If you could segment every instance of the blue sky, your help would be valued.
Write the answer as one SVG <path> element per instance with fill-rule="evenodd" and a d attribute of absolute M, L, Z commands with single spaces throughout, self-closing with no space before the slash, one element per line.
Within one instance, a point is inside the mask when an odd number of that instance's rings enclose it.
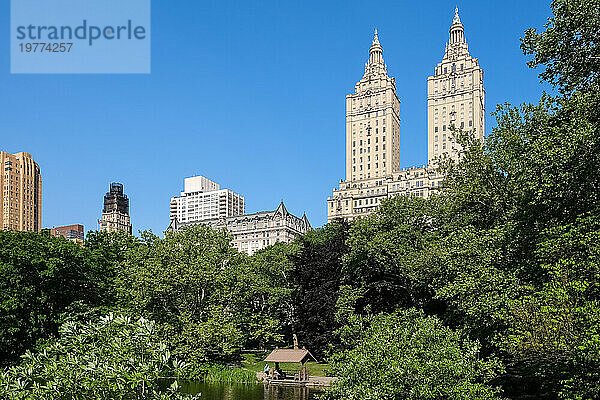
<path fill-rule="evenodd" d="M 112 180 L 122 182 L 129 197 L 134 231 L 150 229 L 159 234 L 169 225 L 169 198 L 182 190 L 183 177 L 202 174 L 245 196 L 248 212 L 274 209 L 282 199 L 290 211 L 301 216 L 304 211 L 314 227 L 326 223 L 326 198 L 345 172 L 345 95 L 353 91 L 355 82 L 361 78 L 375 26 L 378 30 L 390 76 L 395 76 L 401 107 L 401 166 L 423 165 L 426 161 L 426 80 L 442 57 L 456 3 L 445 1 L 414 2 L 400 1 L 248 1 L 154 0 L 152 6 L 152 73 L 148 75 L 11 75 L 8 27 L 0 41 L 0 150 L 11 152 L 29 151 L 43 170 L 43 227 L 82 223 L 87 230 L 95 229 L 102 207 L 102 198 Z M 543 89 L 535 71 L 527 68 L 518 41 L 528 27 L 542 28 L 551 13 L 548 0 L 508 1 L 463 1 L 458 4 L 470 51 L 484 69 L 488 134 L 495 124 L 489 113 L 500 103 L 536 102 Z M 9 27 L 9 1 L 3 1 L 0 10 L 1 26 Z"/>

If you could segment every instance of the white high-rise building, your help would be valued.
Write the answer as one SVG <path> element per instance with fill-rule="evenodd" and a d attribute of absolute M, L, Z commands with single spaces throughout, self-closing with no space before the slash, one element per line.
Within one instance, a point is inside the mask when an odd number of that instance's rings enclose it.
<path fill-rule="evenodd" d="M 207 220 L 217 218 L 224 218 L 232 216 L 243 215 L 245 211 L 245 202 L 244 197 L 228 189 L 221 189 L 219 184 L 203 176 L 195 176 L 184 179 L 184 191 L 180 193 L 180 196 L 172 198 L 170 204 L 170 221 L 182 224 Z"/>

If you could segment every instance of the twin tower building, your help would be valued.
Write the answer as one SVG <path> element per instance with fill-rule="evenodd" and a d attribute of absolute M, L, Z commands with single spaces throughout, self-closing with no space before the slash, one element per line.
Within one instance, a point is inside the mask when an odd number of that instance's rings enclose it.
<path fill-rule="evenodd" d="M 389 76 L 376 30 L 362 79 L 356 83 L 354 93 L 346 95 L 346 179 L 341 181 L 327 201 L 327 212 L 328 222 L 340 218 L 351 220 L 368 214 L 380 205 L 382 199 L 402 194 L 427 197 L 442 185 L 443 176 L 436 171 L 436 160 L 446 156 L 456 159 L 460 148 L 453 138 L 451 127 L 455 127 L 471 133 L 479 140 L 484 140 L 485 126 L 485 91 L 483 85 L 483 72 L 476 58 L 470 56 L 457 7 L 450 30 L 450 35 L 442 61 L 435 66 L 434 75 L 427 78 L 427 122 L 428 166 L 400 169 L 400 101 L 396 91 L 395 79 Z"/>

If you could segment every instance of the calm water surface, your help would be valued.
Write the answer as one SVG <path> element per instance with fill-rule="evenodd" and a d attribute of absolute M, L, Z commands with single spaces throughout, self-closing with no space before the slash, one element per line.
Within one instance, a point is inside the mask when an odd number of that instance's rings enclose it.
<path fill-rule="evenodd" d="M 202 400 L 312 400 L 316 399 L 317 390 L 300 387 L 276 387 L 259 384 L 255 385 L 231 385 L 203 383 L 186 383 L 183 387 L 183 391 L 191 394 L 201 393 Z"/>

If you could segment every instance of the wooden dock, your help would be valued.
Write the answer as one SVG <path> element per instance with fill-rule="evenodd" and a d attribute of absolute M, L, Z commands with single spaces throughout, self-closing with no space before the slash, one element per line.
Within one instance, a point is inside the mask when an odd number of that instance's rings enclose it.
<path fill-rule="evenodd" d="M 262 372 L 257 372 L 257 379 L 262 382 L 270 385 L 277 386 L 284 386 L 307 387 L 312 388 L 327 387 L 337 378 L 333 377 L 323 377 L 309 376 L 309 379 L 300 381 L 301 380 L 287 379 L 272 379 Z"/>

